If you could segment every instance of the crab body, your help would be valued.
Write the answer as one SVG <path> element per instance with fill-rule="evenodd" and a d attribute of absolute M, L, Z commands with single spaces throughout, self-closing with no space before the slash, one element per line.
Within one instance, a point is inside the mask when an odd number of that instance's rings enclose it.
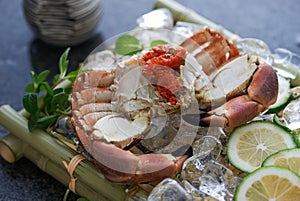
<path fill-rule="evenodd" d="M 158 46 L 141 56 L 135 56 L 130 59 L 119 64 L 115 69 L 107 71 L 99 70 L 81 72 L 74 84 L 71 98 L 72 108 L 72 121 L 79 140 L 84 149 L 91 155 L 95 162 L 106 178 L 114 182 L 148 182 L 174 176 L 181 169 L 183 162 L 188 157 L 184 154 L 173 156 L 173 151 L 166 153 L 152 153 L 144 154 L 132 147 L 146 137 L 152 137 L 153 133 L 160 133 L 164 128 L 158 126 L 168 120 L 168 114 L 182 112 L 179 108 L 188 108 L 196 103 L 191 101 L 195 97 L 197 101 L 197 113 L 187 114 L 187 120 L 189 116 L 201 118 L 196 124 L 225 127 L 230 128 L 237 126 L 250 120 L 276 101 L 278 86 L 276 73 L 271 66 L 262 62 L 254 55 L 239 55 L 238 49 L 219 32 L 205 28 L 183 42 L 180 46 L 168 45 Z M 196 125 L 185 126 L 185 133 L 189 133 L 189 129 Z"/>

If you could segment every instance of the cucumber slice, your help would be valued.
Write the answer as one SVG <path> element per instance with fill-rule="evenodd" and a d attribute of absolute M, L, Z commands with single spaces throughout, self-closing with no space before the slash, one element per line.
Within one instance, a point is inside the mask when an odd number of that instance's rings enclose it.
<path fill-rule="evenodd" d="M 287 105 L 291 98 L 290 86 L 290 82 L 288 79 L 281 77 L 283 76 L 278 75 L 278 95 L 277 100 L 273 105 L 269 106 L 269 113 L 275 113 L 281 110 Z"/>
<path fill-rule="evenodd" d="M 271 166 L 267 167 L 263 167 L 258 169 L 252 173 L 246 176 L 239 185 L 235 193 L 234 200 L 237 201 L 263 201 L 261 200 L 268 201 L 296 201 L 300 200 L 300 177 L 293 172 L 288 169 L 280 167 Z"/>
<path fill-rule="evenodd" d="M 237 168 L 245 172 L 251 172 L 260 167 L 263 161 L 270 155 L 280 150 L 291 148 L 295 148 L 296 144 L 292 135 L 288 132 L 276 124 L 271 122 L 264 121 L 258 120 L 260 121 L 253 121 L 249 123 L 235 128 L 231 134 L 228 141 L 227 146 L 227 154 L 230 162 Z"/>

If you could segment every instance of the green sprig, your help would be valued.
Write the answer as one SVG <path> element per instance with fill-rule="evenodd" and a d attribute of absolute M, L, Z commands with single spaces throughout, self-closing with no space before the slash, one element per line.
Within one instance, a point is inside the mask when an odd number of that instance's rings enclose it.
<path fill-rule="evenodd" d="M 36 128 L 46 129 L 50 126 L 54 124 L 60 115 L 70 113 L 71 107 L 68 98 L 72 90 L 71 88 L 57 88 L 58 84 L 67 79 L 74 83 L 77 76 L 78 71 L 73 71 L 67 74 L 67 71 L 69 62 L 67 59 L 70 49 L 69 47 L 61 56 L 59 60 L 59 74 L 55 75 L 53 81 L 52 85 L 45 81 L 50 72 L 49 70 L 42 71 L 41 73 L 37 74 L 33 71 L 30 72 L 32 82 L 25 87 L 25 91 L 29 93 L 24 95 L 22 102 L 25 110 L 31 114 L 28 123 L 28 128 L 30 131 Z"/>

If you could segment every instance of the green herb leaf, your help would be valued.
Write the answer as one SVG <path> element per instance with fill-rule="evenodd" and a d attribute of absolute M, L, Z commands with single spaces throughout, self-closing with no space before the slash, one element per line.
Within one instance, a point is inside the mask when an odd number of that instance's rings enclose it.
<path fill-rule="evenodd" d="M 33 83 L 36 83 L 36 77 L 37 77 L 34 71 L 30 71 L 30 75 Z"/>
<path fill-rule="evenodd" d="M 34 85 L 35 84 L 31 83 L 29 84 L 25 87 L 25 91 L 28 92 L 34 92 Z"/>
<path fill-rule="evenodd" d="M 66 74 L 69 61 L 67 59 L 70 49 L 71 48 L 67 48 L 61 56 L 59 62 L 60 78 L 63 78 Z"/>
<path fill-rule="evenodd" d="M 37 127 L 42 129 L 46 129 L 47 128 L 56 122 L 57 118 L 61 115 L 57 114 L 52 114 L 54 115 L 43 116 L 45 117 L 40 117 L 37 121 Z"/>
<path fill-rule="evenodd" d="M 59 93 L 58 93 L 54 95 L 52 101 L 51 105 L 54 107 L 56 107 L 62 110 L 66 109 L 64 108 L 68 102 L 68 96 L 69 98 L 68 93 L 67 95 L 64 91 Z"/>
<path fill-rule="evenodd" d="M 152 48 L 158 45 L 163 45 L 168 44 L 166 41 L 162 40 L 155 40 L 151 42 L 150 47 L 151 48 Z"/>
<path fill-rule="evenodd" d="M 57 84 L 58 80 L 59 80 L 59 76 L 61 75 L 58 74 L 54 76 L 53 79 L 53 85 Z"/>
<path fill-rule="evenodd" d="M 34 93 L 30 93 L 25 95 L 24 94 L 23 101 L 23 105 L 26 111 L 30 113 L 31 114 L 35 114 L 38 109 L 37 95 Z"/>
<path fill-rule="evenodd" d="M 78 70 L 74 71 L 73 71 L 69 73 L 65 76 L 65 79 L 67 79 L 71 81 L 73 83 L 75 80 L 79 72 Z"/>
<path fill-rule="evenodd" d="M 142 50 L 143 48 L 140 42 L 136 37 L 129 35 L 126 34 L 121 36 L 116 40 L 115 47 L 115 51 L 117 54 L 124 55 L 132 55 Z"/>
<path fill-rule="evenodd" d="M 36 112 L 32 114 L 30 119 L 28 121 L 28 127 L 29 131 L 31 131 L 35 128 L 37 127 L 37 123 L 39 116 L 39 111 L 37 110 Z"/>
<path fill-rule="evenodd" d="M 43 100 L 44 105 L 43 110 L 43 112 L 47 115 L 53 114 L 55 112 L 55 108 L 51 108 L 51 104 L 53 96 L 53 93 L 52 95 L 50 94 L 46 94 L 46 95 Z"/>
<path fill-rule="evenodd" d="M 41 84 L 40 82 L 39 89 L 40 87 L 39 91 L 44 91 L 45 90 L 49 95 L 53 95 L 53 91 L 47 82 L 42 82 Z"/>
<path fill-rule="evenodd" d="M 46 71 L 42 71 L 39 75 L 37 75 L 36 83 L 39 84 L 45 80 L 49 74 L 50 72 L 50 70 L 44 70 Z"/>

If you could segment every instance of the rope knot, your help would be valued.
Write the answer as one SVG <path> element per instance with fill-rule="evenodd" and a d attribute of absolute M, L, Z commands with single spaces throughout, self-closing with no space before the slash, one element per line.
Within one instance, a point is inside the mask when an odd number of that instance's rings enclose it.
<path fill-rule="evenodd" d="M 79 154 L 77 155 L 75 155 L 70 161 L 68 165 L 66 161 L 62 161 L 63 164 L 67 170 L 70 176 L 69 188 L 72 192 L 77 193 L 75 192 L 76 186 L 76 182 L 77 178 L 75 177 L 74 177 L 73 173 L 75 170 L 77 166 L 81 161 L 85 159 L 86 158 Z"/>

